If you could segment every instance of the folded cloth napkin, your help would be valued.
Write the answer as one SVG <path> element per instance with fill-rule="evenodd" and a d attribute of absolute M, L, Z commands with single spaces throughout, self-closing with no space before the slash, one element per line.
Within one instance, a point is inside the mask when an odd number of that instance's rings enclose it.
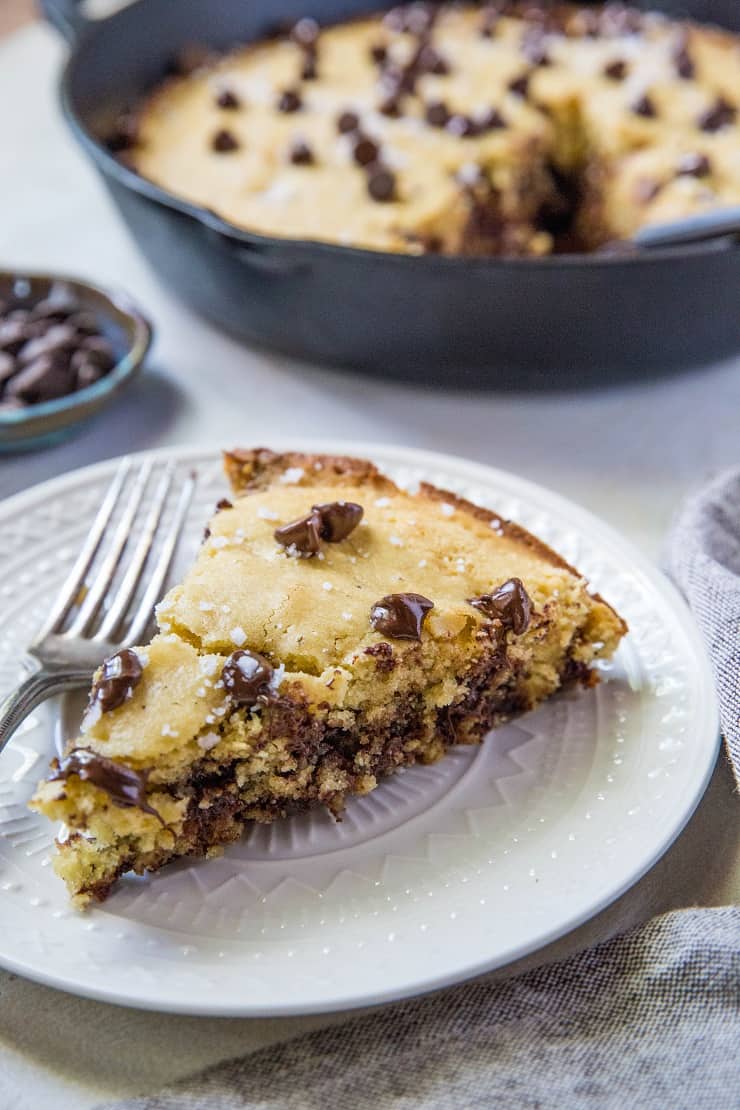
<path fill-rule="evenodd" d="M 688 601 L 705 639 L 716 678 L 723 733 L 737 783 L 740 788 L 740 468 L 722 474 L 689 501 L 677 519 L 671 535 L 667 557 L 669 571 Z"/>
<path fill-rule="evenodd" d="M 344 1110 L 487 1108 L 491 1106 L 577 1110 L 581 1108 L 737 1108 L 738 1100 L 737 1046 L 740 1041 L 740 907 L 676 911 L 653 919 L 647 925 L 560 962 L 543 966 L 502 982 L 490 976 L 420 1000 L 406 1002 L 228 1061 L 152 1095 L 117 1104 L 117 1110 Z M 740 777 L 740 473 L 721 476 L 686 505 L 671 534 L 668 569 L 688 599 L 707 643 L 717 680 L 724 731 L 735 775 Z"/>

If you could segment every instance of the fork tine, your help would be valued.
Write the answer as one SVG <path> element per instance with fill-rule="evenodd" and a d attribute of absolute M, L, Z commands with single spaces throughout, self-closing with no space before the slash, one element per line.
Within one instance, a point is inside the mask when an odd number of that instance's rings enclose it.
<path fill-rule="evenodd" d="M 108 610 L 99 629 L 93 637 L 95 641 L 112 641 L 124 618 L 133 598 L 152 548 L 153 542 L 160 524 L 164 508 L 174 473 L 174 462 L 169 462 L 159 483 L 140 538 L 132 555 L 124 577 Z"/>
<path fill-rule="evenodd" d="M 178 542 L 195 487 L 195 478 L 191 474 L 184 482 L 174 516 L 145 592 L 133 617 L 126 638 L 127 642 L 135 644 L 140 640 L 151 618 L 155 605 L 159 600 Z"/>
<path fill-rule="evenodd" d="M 109 548 L 102 563 L 96 572 L 94 580 L 84 601 L 67 631 L 68 636 L 83 636 L 90 627 L 109 588 L 125 547 L 128 541 L 133 524 L 152 471 L 152 464 L 149 460 L 143 464 L 139 470 L 122 516 L 116 528 Z"/>
<path fill-rule="evenodd" d="M 131 466 L 131 460 L 124 457 L 118 468 L 92 525 L 82 549 L 63 584 L 37 637 L 38 640 L 61 630 L 63 623 L 74 604 L 118 501 L 123 485 Z"/>

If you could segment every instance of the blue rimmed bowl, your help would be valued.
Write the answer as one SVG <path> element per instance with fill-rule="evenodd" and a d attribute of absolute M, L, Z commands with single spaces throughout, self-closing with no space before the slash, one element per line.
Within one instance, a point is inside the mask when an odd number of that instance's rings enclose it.
<path fill-rule="evenodd" d="M 44 299 L 54 290 L 64 287 L 78 300 L 81 309 L 93 314 L 101 332 L 111 344 L 116 360 L 114 368 L 94 384 L 63 397 L 18 409 L 0 413 L 0 453 L 44 447 L 59 441 L 113 402 L 119 393 L 136 378 L 142 367 L 153 338 L 153 329 L 148 320 L 126 295 L 64 275 L 0 271 L 0 300 L 21 299 L 34 303 Z"/>

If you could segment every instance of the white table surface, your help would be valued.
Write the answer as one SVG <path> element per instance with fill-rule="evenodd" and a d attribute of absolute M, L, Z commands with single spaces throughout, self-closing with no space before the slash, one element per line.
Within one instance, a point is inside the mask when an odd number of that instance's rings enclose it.
<path fill-rule="evenodd" d="M 321 369 L 246 350 L 183 308 L 147 269 L 97 179 L 66 130 L 56 102 L 56 81 L 65 50 L 52 32 L 36 24 L 0 43 L 0 267 L 65 271 L 126 289 L 147 308 L 158 330 L 147 373 L 116 407 L 67 443 L 40 453 L 0 458 L 0 498 L 65 471 L 130 450 L 182 443 L 269 444 L 270 434 L 323 435 L 398 443 L 460 454 L 513 471 L 554 488 L 601 515 L 657 560 L 673 512 L 691 488 L 740 457 L 740 360 L 630 386 L 559 394 L 467 394 L 406 387 Z M 149 1015 L 73 998 L 0 972 L 0 1106 L 7 1110 L 83 1110 L 101 1100 L 147 1090 L 213 1062 L 337 1019 L 209 1020 Z M 723 904 L 740 898 L 740 860 L 736 800 L 727 764 L 721 759 L 708 792 L 688 828 L 661 863 L 616 905 L 547 951 L 558 956 L 671 907 Z"/>

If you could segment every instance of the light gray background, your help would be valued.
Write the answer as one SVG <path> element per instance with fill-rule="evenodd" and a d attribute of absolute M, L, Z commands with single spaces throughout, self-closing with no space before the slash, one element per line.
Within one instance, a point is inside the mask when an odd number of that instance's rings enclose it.
<path fill-rule="evenodd" d="M 416 389 L 335 373 L 244 350 L 183 309 L 146 269 L 97 180 L 65 129 L 56 104 L 56 79 L 65 51 L 52 32 L 33 25 L 0 44 L 0 266 L 64 271 L 127 289 L 152 315 L 159 332 L 146 375 L 115 408 L 68 443 L 39 454 L 0 458 L 0 496 L 4 497 L 70 469 L 130 450 L 180 443 L 269 444 L 270 434 L 328 435 L 405 444 L 465 455 L 518 473 L 558 490 L 610 521 L 656 560 L 671 517 L 686 492 L 740 456 L 740 360 L 671 378 L 626 387 L 534 396 L 522 394 L 459 394 Z M 266 1021 L 206 1020 L 148 1015 L 69 997 L 0 972 L 0 1105 L 6 1110 L 83 1110 L 104 1098 L 147 1090 L 204 1065 L 336 1019 L 328 1017 Z M 723 904 L 740 899 L 740 859 L 736 804 L 729 770 L 722 759 L 706 796 L 686 832 L 660 864 L 611 909 L 546 952 L 560 955 L 670 907 Z"/>

